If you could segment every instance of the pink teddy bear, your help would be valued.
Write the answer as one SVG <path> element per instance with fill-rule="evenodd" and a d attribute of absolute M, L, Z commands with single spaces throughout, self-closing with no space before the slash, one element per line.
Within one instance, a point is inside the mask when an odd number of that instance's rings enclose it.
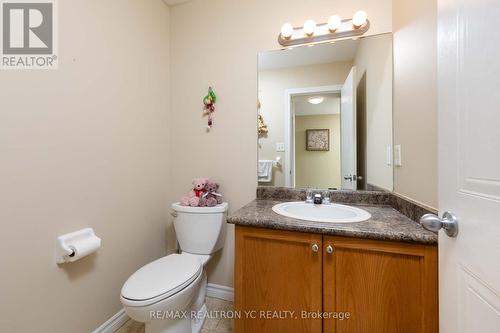
<path fill-rule="evenodd" d="M 200 199 L 204 193 L 205 191 L 205 187 L 208 181 L 208 178 L 195 178 L 192 182 L 193 188 L 188 194 L 180 199 L 180 204 L 184 206 L 190 206 L 197 207 L 199 204 Z"/>
<path fill-rule="evenodd" d="M 209 180 L 206 184 L 205 187 L 205 191 L 201 198 L 200 197 L 199 206 L 204 207 L 212 207 L 222 203 L 222 196 L 220 193 L 216 193 L 219 188 L 219 184 Z"/>

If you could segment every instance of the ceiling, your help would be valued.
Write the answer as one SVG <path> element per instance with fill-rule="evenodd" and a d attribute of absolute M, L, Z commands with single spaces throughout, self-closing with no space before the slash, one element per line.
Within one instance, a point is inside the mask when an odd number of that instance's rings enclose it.
<path fill-rule="evenodd" d="M 318 44 L 313 46 L 305 46 L 289 49 L 264 52 L 259 54 L 259 70 L 268 70 L 292 67 L 329 63 L 341 61 L 348 61 L 354 59 L 359 42 L 359 40 L 350 40 L 344 40 L 333 43 Z"/>
<path fill-rule="evenodd" d="M 340 114 L 340 93 L 332 93 L 328 94 L 317 94 L 307 95 L 293 96 L 292 101 L 294 104 L 294 113 L 296 116 L 317 115 L 336 114 Z M 315 105 L 308 102 L 308 98 L 314 96 L 321 96 L 325 98 L 323 102 Z"/>

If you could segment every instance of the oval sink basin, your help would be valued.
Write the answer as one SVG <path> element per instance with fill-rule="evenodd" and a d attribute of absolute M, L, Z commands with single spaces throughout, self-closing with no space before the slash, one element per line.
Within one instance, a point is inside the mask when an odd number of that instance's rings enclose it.
<path fill-rule="evenodd" d="M 285 202 L 273 206 L 272 209 L 275 213 L 288 217 L 304 220 L 320 222 L 341 223 L 349 223 L 365 221 L 371 217 L 371 214 L 366 211 L 365 210 L 350 206 L 338 204 L 326 204 L 316 205 L 311 203 L 299 202 Z"/>

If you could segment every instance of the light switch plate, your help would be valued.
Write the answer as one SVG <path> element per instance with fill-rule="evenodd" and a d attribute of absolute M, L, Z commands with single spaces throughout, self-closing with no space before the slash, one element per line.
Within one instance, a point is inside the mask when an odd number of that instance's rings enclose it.
<path fill-rule="evenodd" d="M 394 165 L 400 167 L 402 166 L 402 160 L 401 149 L 401 145 L 395 145 L 394 148 Z"/>
<path fill-rule="evenodd" d="M 285 144 L 281 142 L 277 142 L 276 145 L 276 152 L 284 152 L 285 150 Z"/>

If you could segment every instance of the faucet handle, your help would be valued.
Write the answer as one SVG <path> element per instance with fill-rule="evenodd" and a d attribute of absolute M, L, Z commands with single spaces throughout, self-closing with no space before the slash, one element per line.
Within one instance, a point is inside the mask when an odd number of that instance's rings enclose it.
<path fill-rule="evenodd" d="M 311 188 L 307 188 L 306 191 L 306 203 L 312 203 L 313 201 L 313 190 Z"/>
<path fill-rule="evenodd" d="M 330 192 L 327 190 L 323 192 L 323 196 L 322 201 L 323 204 L 330 204 Z"/>

